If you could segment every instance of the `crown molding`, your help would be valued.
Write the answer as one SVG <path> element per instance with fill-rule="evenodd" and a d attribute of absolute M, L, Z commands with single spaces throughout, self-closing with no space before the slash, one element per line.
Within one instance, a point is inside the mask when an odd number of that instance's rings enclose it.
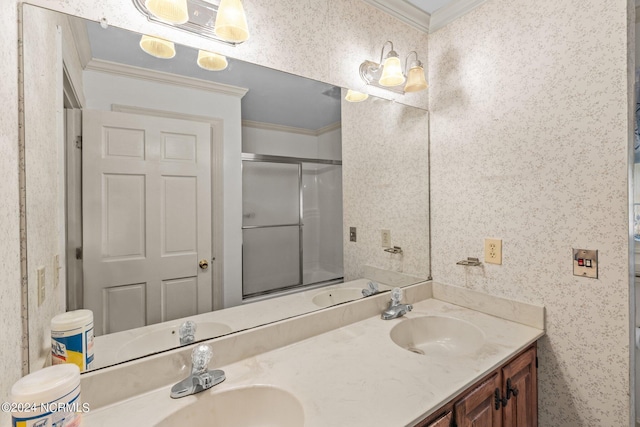
<path fill-rule="evenodd" d="M 183 76 L 175 74 L 158 71 L 96 59 L 92 59 L 87 65 L 85 69 L 95 71 L 135 78 L 143 80 L 168 84 L 217 93 L 242 98 L 248 91 L 248 89 L 240 87 L 218 83 L 206 80 Z"/>
<path fill-rule="evenodd" d="M 391 15 L 413 27 L 423 32 L 428 33 L 430 28 L 430 15 L 423 10 L 404 0 L 362 0 L 365 2 Z"/>
<path fill-rule="evenodd" d="M 323 127 L 316 130 L 302 128 L 276 124 L 246 120 L 242 120 L 242 126 L 252 128 L 266 130 L 283 132 L 303 135 L 308 136 L 319 136 L 327 132 L 341 128 L 341 122 L 337 122 Z"/>
<path fill-rule="evenodd" d="M 71 31 L 71 33 L 82 68 L 86 68 L 87 64 L 91 61 L 92 55 L 87 28 L 82 19 L 75 17 L 69 16 L 68 20 Z"/>
<path fill-rule="evenodd" d="M 432 14 L 430 25 L 430 33 L 432 33 L 443 27 L 460 17 L 483 4 L 487 0 L 455 0 L 455 1 L 446 6 L 439 9 Z"/>

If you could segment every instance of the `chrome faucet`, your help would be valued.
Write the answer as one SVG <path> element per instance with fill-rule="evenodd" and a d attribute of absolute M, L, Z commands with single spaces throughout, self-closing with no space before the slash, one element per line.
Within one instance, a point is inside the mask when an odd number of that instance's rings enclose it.
<path fill-rule="evenodd" d="M 396 286 L 391 292 L 391 300 L 388 308 L 380 315 L 383 320 L 388 320 L 397 318 L 401 317 L 414 308 L 411 304 L 401 304 L 400 301 L 402 298 L 402 290 Z"/>
<path fill-rule="evenodd" d="M 369 281 L 367 285 L 368 287 L 362 290 L 363 297 L 367 297 L 376 294 L 380 292 L 378 283 L 371 281 Z"/>
<path fill-rule="evenodd" d="M 195 340 L 195 335 L 197 328 L 197 324 L 191 320 L 187 320 L 179 326 L 179 333 L 180 345 L 182 346 L 193 343 Z"/>
<path fill-rule="evenodd" d="M 212 357 L 213 353 L 211 346 L 206 344 L 201 344 L 194 348 L 192 355 L 192 366 L 191 373 L 188 377 L 176 384 L 172 387 L 170 396 L 175 399 L 190 395 L 195 394 L 208 389 L 224 381 L 226 378 L 224 371 L 220 370 L 208 370 L 208 364 Z"/>

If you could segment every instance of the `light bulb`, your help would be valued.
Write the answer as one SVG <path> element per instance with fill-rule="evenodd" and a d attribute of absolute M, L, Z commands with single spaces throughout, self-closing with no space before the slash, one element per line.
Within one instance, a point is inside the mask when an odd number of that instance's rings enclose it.
<path fill-rule="evenodd" d="M 390 87 L 399 85 L 405 82 L 405 78 L 402 73 L 400 59 L 396 56 L 391 56 L 391 53 L 385 61 L 382 75 L 379 81 L 380 85 Z"/>
<path fill-rule="evenodd" d="M 165 59 L 169 59 L 174 57 L 176 53 L 174 43 L 170 41 L 159 38 L 146 35 L 142 35 L 140 42 L 140 46 L 142 50 L 151 55 L 155 57 Z"/>
<path fill-rule="evenodd" d="M 174 24 L 182 24 L 188 21 L 189 16 L 187 4 L 187 0 L 146 0 L 145 5 L 149 12 L 158 18 L 166 22 Z"/>
<path fill-rule="evenodd" d="M 249 35 L 246 18 L 242 4 L 240 0 L 221 0 L 217 12 L 214 31 L 217 36 L 227 41 L 238 43 L 246 41 L 249 37 Z"/>
<path fill-rule="evenodd" d="M 369 95 L 365 93 L 360 92 L 350 89 L 349 88 L 345 97 L 345 100 L 349 102 L 361 102 L 367 99 Z"/>
<path fill-rule="evenodd" d="M 198 54 L 197 63 L 201 68 L 212 71 L 219 71 L 223 70 L 227 68 L 228 64 L 227 58 L 225 56 L 215 53 L 202 50 L 199 50 Z"/>

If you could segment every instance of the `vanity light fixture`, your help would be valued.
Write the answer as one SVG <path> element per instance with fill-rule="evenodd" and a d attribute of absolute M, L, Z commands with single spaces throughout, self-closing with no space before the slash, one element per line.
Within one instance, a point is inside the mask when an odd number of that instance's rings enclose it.
<path fill-rule="evenodd" d="M 174 57 L 176 53 L 175 47 L 173 42 L 163 39 L 151 36 L 146 35 L 142 35 L 141 39 L 139 44 L 143 51 L 155 57 L 163 59 L 169 59 Z"/>
<path fill-rule="evenodd" d="M 365 101 L 368 97 L 369 95 L 365 93 L 360 92 L 350 89 L 348 89 L 345 99 L 347 102 L 351 102 L 355 103 Z"/>
<path fill-rule="evenodd" d="M 189 17 L 187 4 L 187 0 L 145 0 L 145 6 L 154 16 L 170 24 L 183 24 L 188 21 Z"/>
<path fill-rule="evenodd" d="M 228 65 L 228 62 L 226 57 L 222 55 L 215 53 L 203 50 L 199 50 L 198 54 L 197 63 L 201 68 L 211 71 L 220 71 L 226 69 Z"/>
<path fill-rule="evenodd" d="M 405 68 L 407 75 L 407 81 L 404 90 L 406 92 L 417 92 L 425 89 L 429 86 L 426 81 L 424 69 L 422 62 L 417 58 L 417 52 L 411 51 L 407 56 L 405 62 Z M 408 60 L 411 54 L 415 54 L 415 60 L 411 62 L 410 68 L 407 67 Z"/>
<path fill-rule="evenodd" d="M 214 29 L 216 35 L 225 40 L 236 43 L 241 43 L 249 39 L 249 33 L 245 13 L 242 5 L 241 0 L 221 0 L 217 11 Z"/>
<path fill-rule="evenodd" d="M 179 29 L 234 46 L 243 42 L 249 38 L 249 34 L 246 17 L 241 0 L 223 0 L 212 2 L 204 0 L 132 0 L 135 6 L 149 21 Z M 166 10 L 170 10 L 176 13 L 170 13 Z"/>
<path fill-rule="evenodd" d="M 392 91 L 401 94 L 408 92 L 415 92 L 426 89 L 427 85 L 424 73 L 422 62 L 418 60 L 417 53 L 414 51 L 410 52 L 405 61 L 405 73 L 402 72 L 402 68 L 399 56 L 393 49 L 393 44 L 390 40 L 383 44 L 381 52 L 380 59 L 378 63 L 366 60 L 360 65 L 359 72 L 361 77 L 366 84 Z M 407 70 L 408 59 L 411 54 L 415 54 L 415 60 L 410 63 L 410 68 Z M 390 44 L 390 49 L 385 58 L 384 51 L 387 44 Z M 403 86 L 406 80 L 407 86 Z"/>

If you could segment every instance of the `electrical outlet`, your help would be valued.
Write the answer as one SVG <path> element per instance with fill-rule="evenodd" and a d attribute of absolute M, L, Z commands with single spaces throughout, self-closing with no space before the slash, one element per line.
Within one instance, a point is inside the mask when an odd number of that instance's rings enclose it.
<path fill-rule="evenodd" d="M 54 254 L 53 265 L 53 286 L 55 290 L 58 287 L 59 283 L 60 269 L 61 269 L 60 265 L 59 256 L 57 253 L 55 256 Z"/>
<path fill-rule="evenodd" d="M 381 229 L 381 246 L 384 247 L 391 247 L 391 239 L 390 230 L 383 229 L 382 231 Z"/>
<path fill-rule="evenodd" d="M 45 292 L 46 288 L 45 283 L 45 268 L 44 266 L 37 268 L 38 301 L 38 306 L 40 306 L 44 301 L 46 295 Z"/>
<path fill-rule="evenodd" d="M 499 239 L 485 239 L 484 244 L 485 263 L 498 264 L 502 264 L 502 241 Z"/>

